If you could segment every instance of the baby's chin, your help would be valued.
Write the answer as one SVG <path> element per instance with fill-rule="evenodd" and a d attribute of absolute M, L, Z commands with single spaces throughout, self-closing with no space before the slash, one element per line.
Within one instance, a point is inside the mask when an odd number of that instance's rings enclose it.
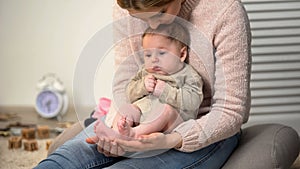
<path fill-rule="evenodd" d="M 154 74 L 167 75 L 168 75 L 168 73 L 163 71 L 164 70 L 159 69 L 155 68 L 157 69 L 150 68 L 146 69 L 147 71 L 148 72 Z"/>

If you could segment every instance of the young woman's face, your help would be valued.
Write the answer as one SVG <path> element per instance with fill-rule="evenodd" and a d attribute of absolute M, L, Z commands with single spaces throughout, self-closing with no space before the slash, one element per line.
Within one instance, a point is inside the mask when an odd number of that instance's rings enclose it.
<path fill-rule="evenodd" d="M 169 24 L 173 22 L 175 18 L 178 14 L 181 8 L 182 0 L 174 0 L 174 1 L 161 7 L 154 7 L 143 11 L 139 11 L 130 9 L 128 11 L 131 16 L 141 19 L 148 23 L 151 28 L 155 29 L 161 24 Z"/>
<path fill-rule="evenodd" d="M 183 68 L 183 63 L 186 57 L 187 51 L 186 52 L 186 47 L 183 47 L 174 41 L 172 41 L 169 39 L 163 36 L 159 35 L 146 35 L 143 39 L 144 60 L 145 64 L 145 68 L 148 72 L 158 74 L 169 75 L 177 72 Z"/>

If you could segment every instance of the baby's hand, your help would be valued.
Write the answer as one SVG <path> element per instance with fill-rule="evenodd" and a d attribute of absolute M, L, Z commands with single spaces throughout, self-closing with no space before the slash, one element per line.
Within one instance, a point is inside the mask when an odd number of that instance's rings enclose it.
<path fill-rule="evenodd" d="M 156 85 L 154 89 L 153 94 L 154 96 L 159 97 L 163 92 L 166 85 L 167 84 L 163 81 L 158 79 L 156 82 Z"/>
<path fill-rule="evenodd" d="M 149 74 L 150 75 L 146 75 L 145 78 L 144 82 L 145 84 L 146 90 L 150 93 L 152 93 L 153 92 L 156 85 L 156 79 L 153 75 Z"/>

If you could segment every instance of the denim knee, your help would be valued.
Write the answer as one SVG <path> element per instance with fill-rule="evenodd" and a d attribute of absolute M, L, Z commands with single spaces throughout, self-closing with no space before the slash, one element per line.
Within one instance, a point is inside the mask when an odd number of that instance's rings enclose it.
<path fill-rule="evenodd" d="M 44 166 L 48 166 L 45 168 L 85 168 L 89 165 L 93 163 L 92 159 L 94 159 L 98 155 L 96 149 L 96 145 L 90 145 L 79 139 L 72 139 L 74 140 L 70 140 L 64 144 L 42 161 L 40 163 L 36 168 L 43 168 Z"/>

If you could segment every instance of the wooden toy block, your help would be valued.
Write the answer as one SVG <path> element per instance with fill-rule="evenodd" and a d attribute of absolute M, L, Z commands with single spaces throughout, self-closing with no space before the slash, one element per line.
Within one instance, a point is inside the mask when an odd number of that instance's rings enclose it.
<path fill-rule="evenodd" d="M 50 136 L 50 130 L 48 126 L 38 126 L 37 129 L 37 133 L 39 138 L 42 139 L 49 138 Z"/>
<path fill-rule="evenodd" d="M 38 144 L 36 140 L 34 139 L 32 140 L 26 140 L 22 141 L 24 142 L 24 150 L 29 151 L 33 151 L 38 150 Z"/>
<path fill-rule="evenodd" d="M 14 149 L 21 148 L 22 144 L 22 137 L 18 136 L 13 136 L 9 138 L 8 143 L 8 148 L 10 149 Z"/>
<path fill-rule="evenodd" d="M 46 141 L 46 150 L 48 150 L 52 142 L 53 141 L 50 140 Z"/>
<path fill-rule="evenodd" d="M 27 139 L 35 139 L 35 128 L 23 128 L 21 132 L 22 134 L 22 138 Z"/>

